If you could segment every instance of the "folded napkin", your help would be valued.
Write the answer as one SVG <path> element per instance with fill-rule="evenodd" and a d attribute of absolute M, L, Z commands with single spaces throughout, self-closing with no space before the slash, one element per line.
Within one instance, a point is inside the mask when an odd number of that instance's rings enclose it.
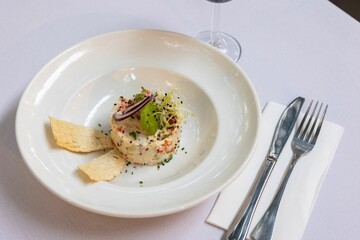
<path fill-rule="evenodd" d="M 277 240 L 301 239 L 321 186 L 334 155 L 342 135 L 344 128 L 336 124 L 324 120 L 321 132 L 314 148 L 309 154 L 301 158 L 297 163 L 293 171 L 286 188 L 278 211 L 275 227 L 272 239 Z M 272 102 L 269 102 L 263 111 L 261 122 L 261 131 L 258 144 L 253 156 L 244 170 L 237 179 L 224 189 L 220 194 L 206 222 L 226 230 L 230 225 L 252 185 L 268 151 L 274 132 L 277 123 L 285 107 L 285 106 Z M 275 166 L 261 197 L 254 215 L 249 231 L 249 235 L 267 209 L 271 202 L 290 162 L 292 156 L 291 143 L 293 135 L 291 135 L 280 156 Z M 295 128 L 298 126 L 302 116 L 301 115 Z"/>

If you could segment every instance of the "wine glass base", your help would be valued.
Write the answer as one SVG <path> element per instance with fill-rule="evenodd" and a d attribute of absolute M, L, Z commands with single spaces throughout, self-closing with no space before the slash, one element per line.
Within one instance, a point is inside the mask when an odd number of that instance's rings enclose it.
<path fill-rule="evenodd" d="M 226 33 L 221 32 L 219 33 L 218 34 L 217 40 L 215 42 L 211 42 L 211 32 L 209 31 L 203 31 L 205 32 L 201 32 L 195 37 L 198 39 L 208 43 L 213 46 L 215 47 L 228 56 L 236 63 L 239 59 L 241 55 L 241 47 L 239 43 L 235 38 L 230 35 Z"/>

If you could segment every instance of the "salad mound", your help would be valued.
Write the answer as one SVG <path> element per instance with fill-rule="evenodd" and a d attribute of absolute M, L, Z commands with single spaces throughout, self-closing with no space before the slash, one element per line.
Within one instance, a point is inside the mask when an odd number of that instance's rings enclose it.
<path fill-rule="evenodd" d="M 142 87 L 141 92 L 135 95 L 131 99 L 121 96 L 114 105 L 111 114 L 110 124 L 111 126 L 111 138 L 118 150 L 123 154 L 127 161 L 134 163 L 148 165 L 157 165 L 163 162 L 167 162 L 171 160 L 174 154 L 179 147 L 181 131 L 181 126 L 186 116 L 181 106 L 183 103 L 179 97 L 175 95 L 175 91 L 165 92 L 160 91 L 152 92 Z"/>

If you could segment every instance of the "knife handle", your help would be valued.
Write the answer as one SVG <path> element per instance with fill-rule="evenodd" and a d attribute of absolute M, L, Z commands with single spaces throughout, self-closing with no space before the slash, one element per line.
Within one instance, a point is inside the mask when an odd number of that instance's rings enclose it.
<path fill-rule="evenodd" d="M 227 240 L 244 240 L 248 232 L 254 213 L 262 193 L 272 171 L 277 161 L 271 157 L 267 157 L 258 176 L 246 198 L 243 204 L 239 210 L 228 231 L 225 238 Z"/>
<path fill-rule="evenodd" d="M 294 155 L 290 164 L 286 172 L 286 174 L 282 181 L 277 193 L 276 194 L 272 202 L 267 210 L 263 216 L 253 230 L 251 234 L 251 239 L 254 240 L 271 240 L 272 237 L 275 224 L 276 217 L 285 188 L 292 172 L 296 163 L 300 156 L 301 155 Z"/>

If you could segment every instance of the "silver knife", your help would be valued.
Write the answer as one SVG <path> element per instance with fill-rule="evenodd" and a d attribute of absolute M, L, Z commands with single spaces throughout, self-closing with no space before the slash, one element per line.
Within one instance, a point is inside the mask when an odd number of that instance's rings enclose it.
<path fill-rule="evenodd" d="M 281 152 L 289 137 L 297 119 L 304 101 L 304 98 L 298 97 L 289 104 L 282 114 L 276 127 L 275 131 L 269 150 L 262 167 L 251 189 L 231 225 L 225 237 L 226 240 L 245 240 L 254 213 L 264 188 Z"/>

